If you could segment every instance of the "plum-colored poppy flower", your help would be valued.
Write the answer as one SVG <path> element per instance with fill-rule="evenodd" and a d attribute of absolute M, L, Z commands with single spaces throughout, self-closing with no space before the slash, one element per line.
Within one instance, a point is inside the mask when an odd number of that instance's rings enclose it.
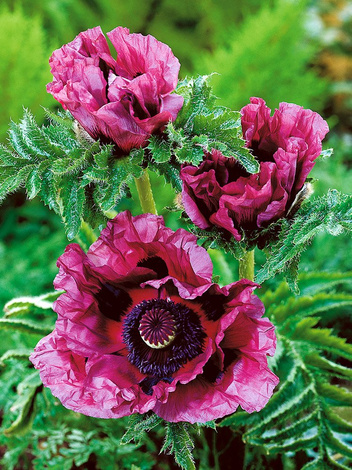
<path fill-rule="evenodd" d="M 328 125 L 318 114 L 294 104 L 282 103 L 271 117 L 270 110 L 261 98 L 251 98 L 251 103 L 241 110 L 243 135 L 247 145 L 260 163 L 260 171 L 256 174 L 248 174 L 235 159 L 226 157 L 218 151 L 206 152 L 203 162 L 197 167 L 185 164 L 180 175 L 183 182 L 182 201 L 187 214 L 196 225 L 204 230 L 216 226 L 233 235 L 236 240 L 241 240 L 243 231 L 250 231 L 260 229 L 287 215 L 298 194 L 302 190 L 308 174 L 313 167 L 322 150 L 322 141 L 328 131 Z"/>
<path fill-rule="evenodd" d="M 205 249 L 197 245 L 195 237 L 181 228 L 175 232 L 164 226 L 163 218 L 149 214 L 133 217 L 126 211 L 110 221 L 86 255 L 77 244 L 70 244 L 57 263 L 60 268 L 54 287 L 66 290 L 53 305 L 58 317 L 54 331 L 40 341 L 31 357 L 34 366 L 40 370 L 42 381 L 67 408 L 95 417 L 114 418 L 152 410 L 167 421 L 205 422 L 234 412 L 239 405 L 249 412 L 264 408 L 279 380 L 267 367 L 267 355 L 274 355 L 276 341 L 273 324 L 266 318 L 262 318 L 264 310 L 263 304 L 252 292 L 256 286 L 252 281 L 242 280 L 221 288 L 212 282 L 212 263 Z"/>
<path fill-rule="evenodd" d="M 152 134 L 162 131 L 167 123 L 176 119 L 177 115 L 183 104 L 183 97 L 170 93 L 176 88 L 180 65 L 170 48 L 149 35 L 130 34 L 128 28 L 118 27 L 107 34 L 117 52 L 117 58 L 112 58 L 107 41 L 99 26 L 79 34 L 74 40 L 54 52 L 49 61 L 54 79 L 46 88 L 75 118 L 92 137 L 108 143 L 114 142 L 121 153 L 128 153 L 131 149 L 143 146 Z"/>

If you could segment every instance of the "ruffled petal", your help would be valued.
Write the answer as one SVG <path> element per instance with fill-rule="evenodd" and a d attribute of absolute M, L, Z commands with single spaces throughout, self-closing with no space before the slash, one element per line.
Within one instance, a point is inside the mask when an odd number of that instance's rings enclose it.
<path fill-rule="evenodd" d="M 168 94 L 176 88 L 180 66 L 178 59 L 174 56 L 170 48 L 166 45 L 156 40 L 152 35 L 144 36 L 140 34 L 130 34 L 127 28 L 118 27 L 107 34 L 117 52 L 117 58 L 115 68 L 117 74 L 127 78 L 132 79 L 140 75 L 148 72 L 155 75 L 158 79 L 158 88 L 160 94 Z"/>
<path fill-rule="evenodd" d="M 132 149 L 144 146 L 152 133 L 159 133 L 163 131 L 167 123 L 176 119 L 177 115 L 183 104 L 183 98 L 177 95 L 169 96 L 176 87 L 180 65 L 169 47 L 152 37 L 139 34 L 130 34 L 128 29 L 119 27 L 108 34 L 118 53 L 117 60 L 112 57 L 106 40 L 99 26 L 81 33 L 72 41 L 54 52 L 50 60 L 51 71 L 54 77 L 53 81 L 46 88 L 74 117 L 94 139 L 101 139 L 104 143 L 108 142 L 115 143 L 118 149 L 117 154 L 128 154 Z"/>

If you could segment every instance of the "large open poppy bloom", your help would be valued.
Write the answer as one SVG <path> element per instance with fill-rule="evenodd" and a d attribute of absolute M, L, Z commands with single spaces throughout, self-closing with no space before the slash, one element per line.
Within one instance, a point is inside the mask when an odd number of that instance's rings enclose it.
<path fill-rule="evenodd" d="M 163 129 L 168 122 L 175 119 L 183 103 L 183 98 L 176 94 L 169 94 L 176 88 L 180 64 L 168 46 L 158 41 L 150 35 L 130 34 L 128 28 L 118 27 L 107 34 L 117 52 L 117 59 L 112 57 L 106 40 L 99 26 L 79 34 L 74 40 L 54 52 L 49 61 L 54 79 L 46 88 L 75 118 L 92 137 L 108 143 L 114 142 L 122 153 L 128 153 L 131 149 L 143 146 L 151 135 Z"/>
<path fill-rule="evenodd" d="M 168 421 L 206 422 L 234 412 L 239 405 L 249 412 L 260 409 L 266 404 L 278 382 L 278 378 L 267 368 L 267 356 L 274 353 L 276 340 L 273 326 L 267 318 L 262 318 L 264 306 L 252 292 L 257 285 L 245 279 L 221 288 L 212 282 L 212 263 L 205 249 L 197 245 L 195 237 L 181 228 L 175 232 L 165 226 L 161 217 L 149 214 L 133 217 L 127 211 L 111 220 L 86 255 L 77 244 L 70 244 L 58 262 L 60 269 L 54 287 L 66 290 L 53 305 L 58 317 L 55 330 L 40 341 L 31 357 L 31 361 L 40 371 L 42 381 L 67 408 L 95 417 L 114 418 L 151 410 Z"/>
<path fill-rule="evenodd" d="M 196 225 L 203 229 L 208 229 L 214 226 L 222 228 L 237 240 L 241 240 L 243 231 L 250 231 L 260 229 L 287 215 L 298 194 L 302 189 L 307 177 L 322 149 L 322 141 L 328 131 L 328 125 L 318 114 L 294 104 L 282 103 L 271 117 L 270 110 L 261 98 L 251 98 L 251 103 L 241 110 L 243 135 L 247 145 L 260 163 L 260 171 L 256 174 L 248 174 L 234 158 L 228 158 L 216 150 L 206 152 L 202 163 L 197 167 L 185 164 L 180 175 L 183 182 L 182 201 L 187 214 Z"/>

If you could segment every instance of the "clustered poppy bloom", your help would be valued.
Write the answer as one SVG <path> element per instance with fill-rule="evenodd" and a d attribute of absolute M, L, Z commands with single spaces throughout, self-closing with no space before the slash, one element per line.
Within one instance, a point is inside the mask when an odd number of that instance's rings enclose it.
<path fill-rule="evenodd" d="M 66 290 L 53 305 L 58 317 L 54 331 L 40 341 L 31 357 L 34 366 L 39 369 L 42 381 L 67 408 L 91 416 L 103 418 L 114 418 L 152 410 L 161 417 L 169 421 L 205 422 L 234 412 L 239 405 L 248 412 L 259 410 L 266 404 L 278 382 L 278 378 L 267 368 L 267 355 L 273 355 L 276 341 L 273 324 L 266 318 L 262 318 L 264 307 L 260 300 L 252 293 L 257 284 L 247 280 L 240 280 L 222 288 L 212 282 L 212 263 L 205 249 L 197 245 L 195 237 L 181 228 L 175 232 L 165 227 L 162 217 L 144 214 L 133 218 L 127 210 L 110 221 L 86 255 L 77 244 L 70 244 L 58 261 L 59 273 L 55 280 L 55 288 Z"/>
<path fill-rule="evenodd" d="M 319 114 L 294 104 L 282 103 L 271 117 L 270 110 L 261 98 L 251 98 L 251 103 L 241 109 L 243 137 L 260 164 L 259 174 L 248 174 L 234 158 L 228 158 L 219 151 L 206 152 L 203 161 L 198 167 L 186 164 L 182 167 L 180 175 L 183 182 L 182 201 L 186 212 L 193 222 L 202 229 L 209 229 L 213 226 L 219 227 L 239 241 L 242 237 L 242 231 L 250 232 L 267 226 L 288 214 L 297 196 L 304 186 L 306 179 L 322 149 L 322 141 L 328 131 L 328 125 Z"/>
<path fill-rule="evenodd" d="M 158 41 L 150 35 L 130 34 L 128 28 L 118 27 L 107 34 L 117 52 L 117 58 L 112 58 L 107 41 L 99 26 L 79 34 L 74 40 L 54 52 L 49 61 L 54 79 L 46 88 L 74 117 L 92 137 L 106 143 L 115 143 L 121 153 L 128 153 L 131 149 L 143 146 L 151 135 L 162 130 L 169 121 L 174 121 L 183 104 L 183 97 L 171 93 L 177 86 L 180 63 L 168 46 Z"/>

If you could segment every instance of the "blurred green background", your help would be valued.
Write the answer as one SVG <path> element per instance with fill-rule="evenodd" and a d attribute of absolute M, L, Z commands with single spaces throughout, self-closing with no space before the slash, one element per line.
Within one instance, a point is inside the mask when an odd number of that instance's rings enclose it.
<path fill-rule="evenodd" d="M 18 1 L 3 0 L 0 10 L 0 38 L 2 46 L 0 52 L 0 141 L 5 143 L 10 119 L 16 121 L 21 118 L 24 106 L 30 108 L 40 122 L 44 117 L 42 106 L 54 109 L 58 104 L 46 92 L 45 86 L 51 79 L 48 60 L 53 50 L 70 41 L 82 30 L 98 25 L 106 32 L 119 25 L 129 27 L 132 32 L 150 33 L 159 40 L 169 44 L 181 63 L 181 78 L 187 75 L 218 73 L 212 77 L 215 93 L 223 105 L 237 110 L 248 103 L 250 96 L 261 96 L 273 109 L 281 101 L 294 102 L 320 113 L 328 120 L 331 130 L 324 147 L 334 147 L 335 151 L 333 157 L 318 162 L 312 176 L 318 179 L 315 185 L 315 194 L 324 193 L 330 187 L 350 194 L 352 190 L 352 36 L 352 3 L 344 0 L 303 1 L 287 0 L 272 0 L 265 2 L 258 0 L 203 0 L 196 2 L 185 0 L 131 0 L 127 2 L 112 0 L 27 0 Z M 52 289 L 52 281 L 57 271 L 56 261 L 67 243 L 60 220 L 36 200 L 27 202 L 23 193 L 16 193 L 0 207 L 0 306 L 13 297 L 23 295 L 35 295 Z M 350 238 L 321 236 L 317 238 L 303 258 L 302 269 L 352 270 L 351 243 Z M 163 180 L 153 176 L 152 181 L 155 192 L 159 197 L 159 210 L 173 229 L 178 226 L 177 216 L 166 212 L 164 207 L 172 204 L 173 193 Z M 125 200 L 120 208 L 129 208 L 134 213 L 141 212 L 137 201 Z"/>
<path fill-rule="evenodd" d="M 120 25 L 130 28 L 131 32 L 149 33 L 169 45 L 181 63 L 180 78 L 190 75 L 216 73 L 213 77 L 214 90 L 222 105 L 238 109 L 247 104 L 251 96 L 261 96 L 273 109 L 282 101 L 293 102 L 318 112 L 328 121 L 331 130 L 324 144 L 325 148 L 334 147 L 334 154 L 331 158 L 318 161 L 311 175 L 316 179 L 314 187 L 316 195 L 325 194 L 330 187 L 346 193 L 352 193 L 352 2 L 344 0 L 221 0 L 201 0 L 194 2 L 186 0 L 77 0 L 2 0 L 0 8 L 0 142 L 6 143 L 9 120 L 19 121 L 26 106 L 32 111 L 41 123 L 44 119 L 43 106 L 53 109 L 59 105 L 46 92 L 46 85 L 51 79 L 48 60 L 53 50 L 70 41 L 82 30 L 99 25 L 106 32 Z M 37 200 L 27 201 L 24 193 L 19 192 L 8 198 L 0 208 L 0 309 L 11 298 L 26 295 L 36 295 L 53 290 L 52 283 L 57 272 L 56 261 L 68 243 L 61 220 Z M 118 436 L 125 430 L 125 421 L 115 420 L 102 423 L 82 416 L 66 418 L 61 422 L 54 414 L 59 412 L 53 400 L 51 405 L 53 421 L 57 429 L 49 434 L 54 450 L 43 447 L 45 431 L 32 446 L 33 452 L 27 452 L 28 441 L 15 439 L 6 455 L 8 468 L 30 468 L 33 455 L 37 455 L 35 468 L 47 468 L 47 453 L 53 452 L 51 468 L 62 470 L 62 460 L 56 461 L 56 447 L 66 439 L 68 419 L 80 420 L 78 427 L 96 430 L 100 437 L 105 433 Z M 324 234 L 317 236 L 302 258 L 301 270 L 352 271 L 352 242 L 350 236 L 333 237 Z M 159 213 L 164 215 L 167 225 L 175 229 L 179 226 L 178 215 L 164 208 L 173 204 L 174 193 L 164 180 L 152 174 L 151 178 Z M 4 377 L 5 390 L 0 393 L 0 409 L 8 405 L 15 396 L 16 384 L 25 373 L 25 366 L 18 365 L 16 375 L 9 371 Z M 215 274 L 220 274 L 222 283 L 235 281 L 237 274 L 236 260 L 229 260 L 229 267 L 224 267 L 222 257 L 213 252 Z M 0 354 L 7 348 L 21 346 L 32 348 L 38 339 L 16 333 L 1 339 Z M 147 469 L 153 464 L 148 455 L 130 448 L 120 454 L 121 460 L 128 451 L 125 469 L 136 463 Z M 133 199 L 124 199 L 117 210 L 130 209 L 134 214 L 141 213 L 135 188 L 131 187 Z M 92 445 L 97 445 L 96 455 L 107 459 L 112 451 L 104 446 L 104 439 L 92 439 Z M 161 468 L 171 468 L 172 459 L 164 455 L 157 458 Z M 156 455 L 160 447 L 150 440 L 149 445 Z M 205 440 L 198 447 L 209 451 Z M 39 414 L 37 428 L 40 429 L 43 417 Z M 6 448 L 0 443 L 0 455 L 4 454 Z M 262 254 L 257 252 L 258 265 L 262 260 Z M 68 458 L 65 468 L 70 468 L 72 461 Z M 23 452 L 20 463 L 16 464 L 18 455 Z M 103 463 L 100 468 L 116 468 Z M 78 437 L 70 435 L 69 440 L 77 441 Z M 71 468 L 96 468 L 83 466 Z M 209 433 L 208 440 L 215 438 Z"/>

